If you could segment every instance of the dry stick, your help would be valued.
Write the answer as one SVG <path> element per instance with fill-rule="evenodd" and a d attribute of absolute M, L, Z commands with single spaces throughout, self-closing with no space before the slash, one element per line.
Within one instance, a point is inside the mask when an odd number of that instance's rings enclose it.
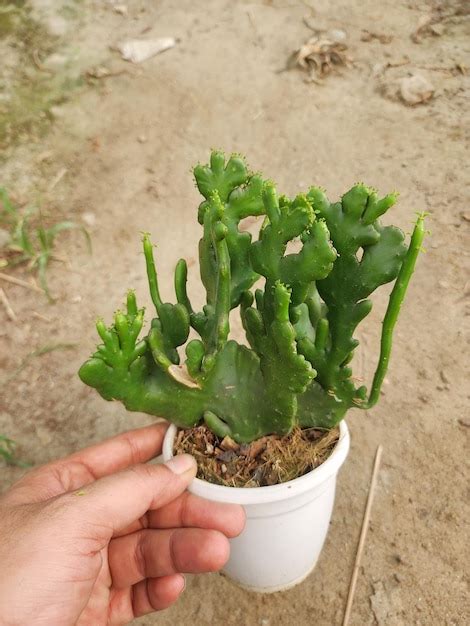
<path fill-rule="evenodd" d="M 52 322 L 52 319 L 41 314 L 36 311 L 32 311 L 32 316 L 48 323 Z"/>
<path fill-rule="evenodd" d="M 53 71 L 45 67 L 44 66 L 40 59 L 39 55 L 39 51 L 37 49 L 33 51 L 32 55 L 32 59 L 34 63 L 38 70 L 52 75 L 55 73 Z"/>
<path fill-rule="evenodd" d="M 368 497 L 364 514 L 356 555 L 353 572 L 351 578 L 346 607 L 343 620 L 343 626 L 347 626 L 349 622 L 359 570 L 360 565 L 365 544 L 366 536 L 368 531 L 372 505 L 378 476 L 383 448 L 382 445 L 379 445 L 376 452 L 374 464 L 369 491 Z"/>
<path fill-rule="evenodd" d="M 67 172 L 67 168 L 63 167 L 65 168 L 62 168 L 51 182 L 49 185 L 48 190 L 49 192 L 53 190 L 61 180 Z"/>
<path fill-rule="evenodd" d="M 27 288 L 34 291 L 42 293 L 42 289 L 41 289 L 35 285 L 30 283 L 1 272 L 0 273 L 0 279 L 13 284 Z"/>
<path fill-rule="evenodd" d="M 2 303 L 6 311 L 6 313 L 8 317 L 11 321 L 16 321 L 17 317 L 14 311 L 11 306 L 4 290 L 0 287 L 0 300 Z"/>

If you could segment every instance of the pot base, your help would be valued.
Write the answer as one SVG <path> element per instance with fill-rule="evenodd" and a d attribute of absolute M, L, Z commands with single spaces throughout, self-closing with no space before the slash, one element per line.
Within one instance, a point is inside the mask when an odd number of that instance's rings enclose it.
<path fill-rule="evenodd" d="M 306 573 L 294 580 L 286 584 L 272 587 L 263 587 L 249 586 L 239 582 L 235 579 L 231 577 L 222 570 L 220 574 L 225 578 L 238 587 L 246 591 L 257 593 L 269 594 L 287 591 L 300 584 L 309 577 L 315 568 L 316 561 L 311 568 Z"/>

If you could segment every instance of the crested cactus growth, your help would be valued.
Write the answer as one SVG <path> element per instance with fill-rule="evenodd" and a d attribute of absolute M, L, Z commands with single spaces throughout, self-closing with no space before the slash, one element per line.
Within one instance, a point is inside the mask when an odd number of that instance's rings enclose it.
<path fill-rule="evenodd" d="M 109 329 L 100 320 L 96 326 L 103 343 L 79 371 L 82 381 L 96 388 L 105 399 L 119 399 L 129 409 L 167 418 L 181 426 L 193 426 L 203 420 L 219 436 L 229 435 L 238 442 L 248 442 L 269 433 L 287 434 L 294 426 L 331 428 L 338 423 L 349 408 L 370 408 L 377 401 L 390 356 L 393 329 L 424 237 L 423 214 L 418 217 L 409 246 L 399 228 L 381 225 L 379 219 L 396 201 L 395 193 L 379 199 L 375 191 L 358 183 L 337 202 L 331 204 L 322 190 L 314 187 L 292 200 L 277 194 L 274 184 L 248 172 L 243 160 L 235 155 L 226 162 L 222 153 L 213 151 L 209 165 L 194 168 L 197 186 L 204 198 L 197 215 L 203 231 L 199 246 L 200 274 L 208 299 L 202 311 L 194 311 L 186 292 L 187 266 L 181 259 L 175 269 L 176 304 L 164 303 L 160 296 L 152 245 L 146 234 L 143 243 L 151 297 L 156 310 L 146 337 L 139 339 L 144 320 L 144 310 L 138 309 L 133 291 L 128 293 L 126 312 L 117 312 Z M 382 330 L 381 353 L 369 396 L 364 386 L 356 387 L 350 364 L 358 343 L 354 336 L 355 329 L 371 310 L 370 294 L 379 286 L 395 280 Z M 250 348 L 229 339 L 229 312 L 238 306 Z M 240 221 L 249 216 L 264 216 L 258 240 L 253 243 L 251 234 L 240 229 Z M 294 240 L 299 242 L 299 252 L 289 252 L 287 247 Z M 191 326 L 200 338 L 187 342 Z M 178 347 L 185 345 L 185 360 L 181 364 Z M 261 278 L 263 286 L 252 293 L 252 287 Z"/>

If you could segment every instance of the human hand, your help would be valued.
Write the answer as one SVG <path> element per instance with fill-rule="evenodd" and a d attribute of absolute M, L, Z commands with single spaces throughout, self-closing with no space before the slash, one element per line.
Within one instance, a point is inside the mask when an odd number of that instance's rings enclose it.
<path fill-rule="evenodd" d="M 229 557 L 229 538 L 238 535 L 244 526 L 244 511 L 239 506 L 208 502 L 184 491 L 196 474 L 196 461 L 189 455 L 179 455 L 164 465 L 144 465 L 160 451 L 167 424 L 158 424 L 128 432 L 28 473 L 0 498 L 0 625 L 5 626 L 114 626 L 126 624 L 136 617 L 168 607 L 178 598 L 184 588 L 183 572 L 198 573 L 219 570 Z"/>

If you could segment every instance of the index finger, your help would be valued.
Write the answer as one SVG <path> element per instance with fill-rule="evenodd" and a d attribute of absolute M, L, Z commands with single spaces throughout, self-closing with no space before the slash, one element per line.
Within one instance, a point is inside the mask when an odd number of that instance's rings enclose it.
<path fill-rule="evenodd" d="M 122 433 L 101 443 L 88 447 L 69 456 L 38 468 L 26 474 L 21 480 L 12 487 L 9 497 L 18 503 L 25 502 L 39 502 L 79 488 L 89 484 L 96 480 L 132 466 L 144 463 L 160 454 L 165 433 L 168 427 L 168 422 L 161 422 L 149 426 Z"/>
<path fill-rule="evenodd" d="M 153 425 L 125 432 L 98 444 L 89 447 L 75 453 L 57 462 L 61 465 L 78 463 L 86 466 L 93 475 L 94 480 L 108 475 L 137 464 L 146 462 L 161 453 L 164 436 L 168 427 L 168 422 L 160 422 Z"/>

